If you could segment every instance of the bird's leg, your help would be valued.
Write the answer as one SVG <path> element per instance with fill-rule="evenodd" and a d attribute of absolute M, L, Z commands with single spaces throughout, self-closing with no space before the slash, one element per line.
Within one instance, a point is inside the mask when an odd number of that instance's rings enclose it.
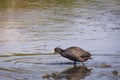
<path fill-rule="evenodd" d="M 82 62 L 83 67 L 84 66 L 84 62 Z"/>
<path fill-rule="evenodd" d="M 74 66 L 76 66 L 76 61 L 74 61 Z"/>

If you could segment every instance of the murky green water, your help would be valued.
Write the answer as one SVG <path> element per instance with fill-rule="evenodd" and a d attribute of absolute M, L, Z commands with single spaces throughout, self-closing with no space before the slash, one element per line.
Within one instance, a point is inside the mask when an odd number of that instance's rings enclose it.
<path fill-rule="evenodd" d="M 120 0 L 0 0 L 0 80 L 51 80 L 49 79 L 56 80 L 77 80 L 81 79 L 90 80 L 119 80 L 120 76 L 120 41 Z M 78 46 L 88 51 L 93 54 L 93 60 L 86 62 L 86 67 L 82 67 L 78 62 L 78 66 L 74 68 L 72 62 L 57 55 L 51 55 L 50 52 L 56 47 L 66 48 L 70 46 Z"/>

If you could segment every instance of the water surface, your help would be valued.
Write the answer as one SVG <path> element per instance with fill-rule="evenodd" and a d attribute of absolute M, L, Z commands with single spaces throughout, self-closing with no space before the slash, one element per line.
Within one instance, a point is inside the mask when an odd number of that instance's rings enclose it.
<path fill-rule="evenodd" d="M 120 56 L 120 42 L 119 44 L 120 38 L 120 0 L 86 0 L 88 1 L 80 0 L 42 0 L 19 0 L 13 1 L 15 0 L 0 0 L 0 80 L 25 80 L 56 79 L 62 79 L 69 80 L 74 78 L 78 79 L 93 80 L 118 80 L 120 77 L 120 64 L 119 60 Z M 64 49 L 70 46 L 78 46 L 88 51 L 93 54 L 93 60 L 86 62 L 86 67 L 82 67 L 78 62 L 78 66 L 74 68 L 72 62 L 68 60 L 63 58 L 59 55 L 53 56 L 50 52 L 56 47 L 60 47 Z"/>

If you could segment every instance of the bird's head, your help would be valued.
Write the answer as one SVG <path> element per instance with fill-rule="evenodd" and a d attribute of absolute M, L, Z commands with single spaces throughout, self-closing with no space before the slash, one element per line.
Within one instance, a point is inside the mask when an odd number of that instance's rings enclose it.
<path fill-rule="evenodd" d="M 60 53 L 64 52 L 62 51 L 64 50 L 58 47 L 54 48 L 54 50 L 52 52 L 52 54 Z"/>

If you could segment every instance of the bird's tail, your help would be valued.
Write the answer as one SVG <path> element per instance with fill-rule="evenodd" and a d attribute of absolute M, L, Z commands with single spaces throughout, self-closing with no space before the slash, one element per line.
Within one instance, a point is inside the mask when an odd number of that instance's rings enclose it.
<path fill-rule="evenodd" d="M 92 61 L 92 57 L 87 57 L 83 59 L 86 60 L 91 59 Z"/>
<path fill-rule="evenodd" d="M 93 60 L 92 57 L 89 57 L 89 59 Z"/>

